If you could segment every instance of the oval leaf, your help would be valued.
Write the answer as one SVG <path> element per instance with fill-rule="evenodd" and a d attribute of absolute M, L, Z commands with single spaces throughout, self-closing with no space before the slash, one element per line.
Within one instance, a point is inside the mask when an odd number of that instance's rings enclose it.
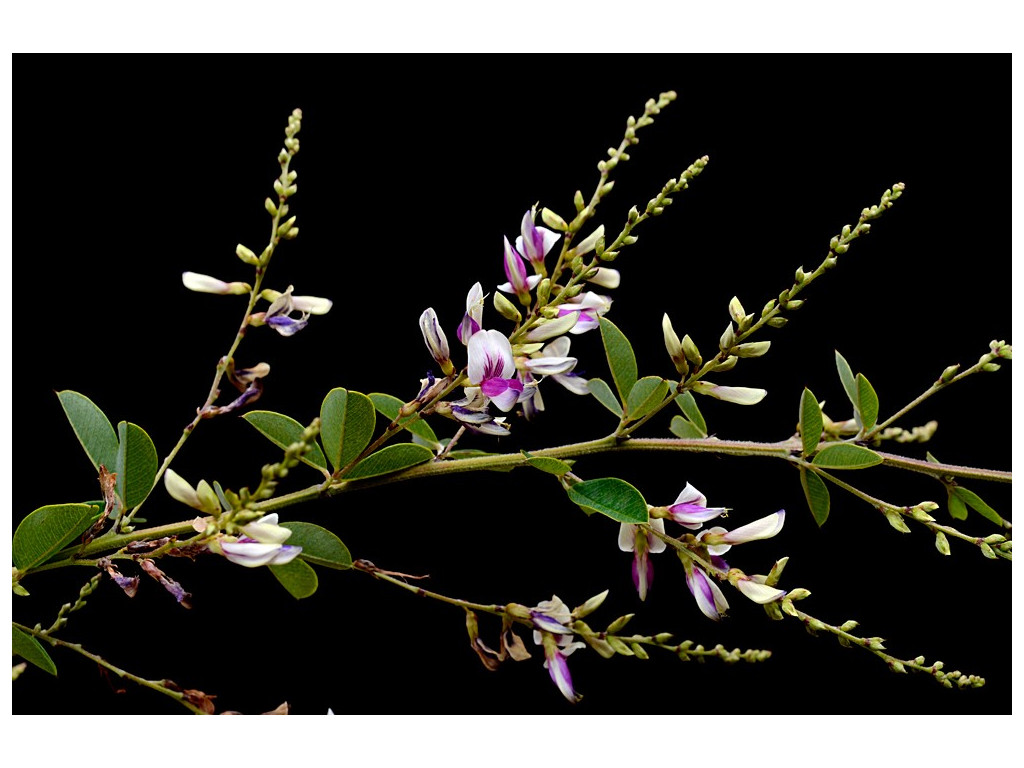
<path fill-rule="evenodd" d="M 157 452 L 152 440 L 142 428 L 134 424 L 121 421 L 118 426 L 118 432 L 120 444 L 115 467 L 117 473 L 116 490 L 122 501 L 126 510 L 131 509 L 143 502 L 151 491 L 159 465 Z"/>
<path fill-rule="evenodd" d="M 809 508 L 815 521 L 819 527 L 824 524 L 828 517 L 830 509 L 830 497 L 828 489 L 822 479 L 816 474 L 800 467 L 800 479 Z"/>
<path fill-rule="evenodd" d="M 297 521 L 282 523 L 282 527 L 292 531 L 292 535 L 287 539 L 287 545 L 297 545 L 303 547 L 299 557 L 308 562 L 325 567 L 342 570 L 350 569 L 352 561 L 349 550 L 337 536 L 325 528 L 311 523 Z"/>
<path fill-rule="evenodd" d="M 12 626 L 13 635 L 12 640 L 12 653 L 19 656 L 23 659 L 53 676 L 57 676 L 56 666 L 44 648 L 35 638 Z"/>
<path fill-rule="evenodd" d="M 951 517 L 958 520 L 966 520 L 968 516 L 968 511 L 963 501 L 954 493 L 950 493 L 948 497 L 948 507 Z"/>
<path fill-rule="evenodd" d="M 546 457 L 534 457 L 524 450 L 521 452 L 529 464 L 540 471 L 552 474 L 556 476 L 561 477 L 571 470 L 571 465 L 558 459 Z"/>
<path fill-rule="evenodd" d="M 400 399 L 391 395 L 380 393 L 371 393 L 369 397 L 377 411 L 392 421 L 398 418 L 401 407 L 405 404 Z M 401 426 L 408 431 L 426 441 L 434 451 L 442 446 L 435 433 L 428 423 L 421 418 L 411 420 L 412 417 L 408 417 L 410 422 Z"/>
<path fill-rule="evenodd" d="M 363 479 L 396 472 L 424 462 L 433 458 L 433 453 L 426 447 L 410 443 L 404 443 L 386 447 L 367 457 L 358 464 L 344 477 L 348 480 Z"/>
<path fill-rule="evenodd" d="M 598 512 L 620 522 L 638 524 L 649 522 L 649 518 L 647 504 L 640 492 L 630 484 L 618 478 L 602 478 L 579 483 L 570 487 L 567 491 L 569 499 L 588 512 Z"/>
<path fill-rule="evenodd" d="M 687 391 L 677 396 L 675 400 L 677 404 L 683 412 L 688 420 L 700 431 L 702 437 L 706 437 L 708 433 L 705 420 L 692 393 Z"/>
<path fill-rule="evenodd" d="M 859 398 L 856 381 L 848 362 L 836 349 L 835 354 L 837 370 L 845 392 L 853 407 L 854 411 L 854 417 L 858 425 L 862 424 L 859 408 Z"/>
<path fill-rule="evenodd" d="M 643 377 L 635 383 L 630 391 L 626 402 L 628 415 L 631 420 L 636 420 L 648 414 L 664 401 L 668 394 L 669 387 L 668 382 L 661 377 Z"/>
<path fill-rule="evenodd" d="M 117 460 L 118 450 L 118 439 L 110 422 L 100 409 L 87 397 L 71 390 L 66 390 L 58 393 L 58 397 L 75 433 L 97 472 L 101 463 L 111 472 Z"/>
<path fill-rule="evenodd" d="M 269 569 L 275 577 L 294 598 L 301 599 L 309 597 L 315 593 L 318 587 L 318 578 L 314 570 L 303 560 L 296 558 L 283 565 L 270 565 Z"/>
<path fill-rule="evenodd" d="M 703 439 L 707 436 L 702 434 L 698 428 L 681 416 L 676 415 L 671 419 L 670 431 L 679 438 L 686 439 Z"/>
<path fill-rule="evenodd" d="M 622 408 L 608 384 L 602 378 L 590 378 L 587 383 L 588 390 L 593 394 L 598 401 L 612 412 L 617 418 L 621 418 L 623 414 Z"/>
<path fill-rule="evenodd" d="M 850 470 L 866 468 L 880 464 L 883 460 L 880 455 L 864 447 L 847 443 L 834 443 L 825 446 L 815 456 L 812 463 L 816 466 L 826 469 L 846 469 Z"/>
<path fill-rule="evenodd" d="M 822 413 L 817 400 L 809 389 L 805 387 L 802 394 L 800 407 L 799 428 L 802 440 L 804 456 L 812 454 L 819 444 L 823 427 Z"/>
<path fill-rule="evenodd" d="M 361 453 L 369 443 L 375 426 L 375 408 L 373 402 L 363 394 L 349 391 L 343 388 L 335 388 L 328 393 L 323 402 L 321 410 L 321 438 L 326 456 L 336 472 L 341 471 Z"/>
<path fill-rule="evenodd" d="M 61 504 L 44 506 L 35 510 L 22 520 L 15 532 L 12 544 L 12 555 L 15 566 L 22 570 L 35 566 L 45 561 L 72 542 L 86 530 L 99 512 L 99 508 L 86 504 Z"/>
<path fill-rule="evenodd" d="M 243 418 L 274 444 L 283 449 L 296 442 L 300 441 L 304 429 L 303 425 L 291 417 L 271 411 L 264 411 L 258 410 L 245 413 Z M 319 445 L 314 443 L 311 450 L 303 456 L 301 460 L 312 467 L 326 471 L 328 468 L 327 461 Z"/>
<path fill-rule="evenodd" d="M 869 431 L 874 428 L 877 420 L 879 409 L 879 404 L 877 396 L 873 387 L 863 374 L 858 373 L 856 379 L 859 410 L 864 431 Z"/>
<path fill-rule="evenodd" d="M 637 365 L 634 353 L 630 343 L 623 333 L 610 321 L 603 317 L 599 317 L 602 338 L 612 377 L 619 395 L 621 402 L 625 403 L 629 394 L 637 380 Z"/>
<path fill-rule="evenodd" d="M 953 489 L 954 494 L 969 507 L 977 512 L 990 521 L 1000 526 L 1004 526 L 1004 521 L 998 513 L 975 493 L 963 487 L 958 486 Z"/>

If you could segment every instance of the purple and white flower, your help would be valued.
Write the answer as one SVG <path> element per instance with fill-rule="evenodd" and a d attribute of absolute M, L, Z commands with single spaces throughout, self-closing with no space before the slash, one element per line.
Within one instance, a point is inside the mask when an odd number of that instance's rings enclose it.
<path fill-rule="evenodd" d="M 653 581 L 653 565 L 648 555 L 665 551 L 667 544 L 653 533 L 646 532 L 643 527 L 633 524 L 621 523 L 618 542 L 620 550 L 634 553 L 634 560 L 632 566 L 632 578 L 641 600 L 645 600 L 649 589 Z M 650 528 L 661 533 L 665 532 L 663 519 L 653 518 L 649 524 Z"/>
<path fill-rule="evenodd" d="M 467 295 L 466 304 L 466 311 L 463 319 L 456 332 L 457 337 L 462 344 L 468 345 L 470 338 L 476 333 L 481 330 L 483 310 L 484 296 L 481 284 L 477 282 L 472 286 Z"/>
<path fill-rule="evenodd" d="M 515 293 L 524 306 L 530 303 L 530 292 L 543 278 L 539 275 L 527 276 L 525 264 L 521 255 L 511 245 L 505 236 L 504 241 L 504 270 L 509 281 L 498 286 L 498 290 L 507 293 Z"/>
<path fill-rule="evenodd" d="M 785 519 L 785 510 L 781 510 L 777 512 L 730 531 L 724 528 L 715 526 L 702 532 L 696 537 L 707 546 L 709 554 L 719 556 L 724 555 L 733 545 L 770 538 L 778 534 L 782 529 Z"/>
<path fill-rule="evenodd" d="M 302 547 L 283 544 L 293 533 L 288 529 L 278 525 L 278 514 L 272 513 L 242 527 L 243 537 L 225 537 L 210 544 L 210 549 L 226 557 L 229 561 L 247 567 L 257 567 L 265 565 L 282 565 L 291 561 L 302 551 Z"/>
<path fill-rule="evenodd" d="M 598 318 L 607 313 L 612 303 L 612 298 L 587 291 L 558 306 L 557 310 L 560 317 L 577 312 L 579 313 L 578 320 L 569 332 L 573 334 L 580 334 L 593 329 L 599 327 Z"/>
<path fill-rule="evenodd" d="M 282 336 L 291 336 L 306 327 L 310 314 L 326 314 L 333 305 L 330 300 L 312 296 L 292 296 L 293 286 L 289 286 L 283 294 L 273 291 L 263 291 L 262 296 L 272 301 L 265 313 L 252 315 L 251 324 L 268 324 Z M 296 318 L 291 316 L 293 312 L 299 312 L 302 317 Z"/>
<path fill-rule="evenodd" d="M 666 508 L 671 519 L 689 529 L 697 530 L 706 522 L 727 512 L 727 508 L 707 508 L 707 498 L 688 482 L 673 504 Z"/>
<path fill-rule="evenodd" d="M 516 369 L 508 337 L 495 330 L 480 331 L 470 338 L 468 346 L 468 365 L 467 372 L 471 386 L 479 386 L 482 393 L 503 411 L 507 412 L 512 409 L 523 392 L 523 384 L 516 376 Z"/>
<path fill-rule="evenodd" d="M 536 227 L 534 223 L 536 213 L 535 208 L 530 208 L 523 217 L 521 228 L 522 235 L 516 239 L 515 249 L 529 260 L 538 274 L 545 274 L 544 258 L 559 238 L 559 234 L 543 227 Z"/>
<path fill-rule="evenodd" d="M 182 282 L 186 288 L 193 291 L 225 295 L 234 294 L 248 294 L 252 288 L 245 282 L 226 282 L 210 276 L 203 274 L 186 271 L 182 273 Z"/>
<path fill-rule="evenodd" d="M 529 612 L 535 628 L 533 635 L 534 642 L 544 648 L 545 656 L 544 668 L 548 669 L 550 677 L 564 697 L 571 703 L 576 703 L 581 697 L 575 692 L 566 658 L 578 649 L 585 647 L 585 643 L 573 640 L 574 633 L 567 626 L 571 619 L 571 613 L 567 606 L 554 594 L 550 601 L 543 601 Z"/>
<path fill-rule="evenodd" d="M 420 315 L 419 323 L 425 344 L 436 362 L 440 365 L 443 373 L 448 376 L 454 373 L 454 367 L 450 358 L 450 351 L 447 339 L 440 325 L 436 314 L 433 308 L 429 308 Z"/>
<path fill-rule="evenodd" d="M 686 572 L 686 583 L 698 606 L 702 613 L 709 618 L 716 621 L 728 610 L 729 605 L 724 595 L 716 582 L 709 577 L 701 568 L 693 564 L 689 558 L 682 558 Z"/>

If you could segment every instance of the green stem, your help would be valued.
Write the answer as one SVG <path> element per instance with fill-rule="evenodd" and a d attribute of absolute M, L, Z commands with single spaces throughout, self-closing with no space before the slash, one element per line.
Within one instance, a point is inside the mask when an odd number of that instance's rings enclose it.
<path fill-rule="evenodd" d="M 172 690 L 165 685 L 166 681 L 158 680 L 148 680 L 121 669 L 103 658 L 84 649 L 80 644 L 72 643 L 53 637 L 42 631 L 22 625 L 13 621 L 13 626 L 30 635 L 55 647 L 67 648 L 89 659 L 122 678 L 170 697 L 195 714 L 207 714 L 202 710 L 188 701 L 184 692 Z"/>
<path fill-rule="evenodd" d="M 353 569 L 370 575 L 377 579 L 390 583 L 414 594 L 466 609 L 500 615 L 504 615 L 506 606 L 494 605 L 486 605 L 451 597 L 410 584 L 393 576 L 388 572 L 380 569 L 365 561 L 356 560 L 353 564 Z"/>

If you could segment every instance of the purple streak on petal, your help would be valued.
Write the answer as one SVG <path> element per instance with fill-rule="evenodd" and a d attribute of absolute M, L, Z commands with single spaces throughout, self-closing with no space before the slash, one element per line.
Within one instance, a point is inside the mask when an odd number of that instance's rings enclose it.
<path fill-rule="evenodd" d="M 695 599 L 701 612 L 709 618 L 717 621 L 720 617 L 713 592 L 707 576 L 698 567 L 693 567 L 686 573 L 686 582 L 688 587 Z"/>
<path fill-rule="evenodd" d="M 482 328 L 477 321 L 471 317 L 469 313 L 466 313 L 461 323 L 456 330 L 456 334 L 459 341 L 465 345 L 468 344 L 470 338 Z"/>
<path fill-rule="evenodd" d="M 526 289 L 526 277 L 527 277 L 525 265 L 521 256 L 511 245 L 506 236 L 504 239 L 504 270 L 509 282 L 516 293 L 524 292 Z"/>
<path fill-rule="evenodd" d="M 290 337 L 307 326 L 308 322 L 307 315 L 300 319 L 294 319 L 284 315 L 280 315 L 267 319 L 266 323 L 283 336 Z"/>
<path fill-rule="evenodd" d="M 730 567 L 726 561 L 721 557 L 717 555 L 711 555 L 710 560 L 712 566 L 718 571 L 727 572 Z"/>
<path fill-rule="evenodd" d="M 577 699 L 566 658 L 559 652 L 555 652 L 552 656 L 547 658 L 549 675 L 565 698 L 571 703 L 576 703 Z"/>
<path fill-rule="evenodd" d="M 573 634 L 572 630 L 568 629 L 552 617 L 545 613 L 538 611 L 531 611 L 531 617 L 536 628 L 555 634 Z"/>
<path fill-rule="evenodd" d="M 702 505 L 689 503 L 676 503 L 667 508 L 674 521 L 694 530 L 698 528 L 704 523 L 719 516 L 725 512 L 725 508 L 707 508 Z"/>

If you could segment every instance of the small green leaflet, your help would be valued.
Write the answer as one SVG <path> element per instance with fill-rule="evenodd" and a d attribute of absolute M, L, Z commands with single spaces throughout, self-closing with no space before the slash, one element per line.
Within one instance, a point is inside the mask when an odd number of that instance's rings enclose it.
<path fill-rule="evenodd" d="M 881 456 L 873 451 L 864 447 L 849 443 L 830 443 L 817 452 L 812 462 L 815 466 L 825 469 L 831 469 L 850 470 L 867 468 L 881 464 L 883 460 Z"/>
<path fill-rule="evenodd" d="M 600 403 L 610 410 L 617 418 L 621 418 L 623 414 L 622 408 L 608 384 L 602 378 L 590 378 L 587 383 L 588 389 Z"/>
<path fill-rule="evenodd" d="M 820 527 L 824 524 L 828 517 L 830 509 L 830 497 L 828 489 L 822 479 L 815 473 L 800 466 L 800 480 L 809 508 L 816 523 Z"/>
<path fill-rule="evenodd" d="M 56 666 L 46 651 L 36 639 L 16 627 L 12 627 L 12 653 L 19 656 L 23 659 L 53 676 L 57 676 Z"/>
<path fill-rule="evenodd" d="M 702 434 L 694 424 L 679 415 L 674 415 L 670 424 L 670 431 L 676 436 L 683 439 L 703 439 L 707 436 Z"/>
<path fill-rule="evenodd" d="M 579 483 L 570 487 L 567 492 L 570 499 L 588 513 L 598 512 L 622 523 L 640 524 L 649 522 L 649 518 L 647 504 L 640 492 L 630 484 L 618 478 L 602 478 Z"/>
<path fill-rule="evenodd" d="M 874 389 L 866 377 L 862 374 L 858 373 L 856 378 L 856 382 L 858 397 L 859 410 L 864 430 L 869 431 L 874 428 L 877 421 L 879 410 L 879 401 Z"/>
<path fill-rule="evenodd" d="M 275 445 L 283 449 L 296 442 L 300 442 L 304 428 L 300 422 L 286 415 L 271 411 L 257 410 L 244 413 L 243 418 Z M 303 462 L 315 468 L 326 471 L 328 468 L 327 461 L 319 445 L 314 443 L 311 450 L 301 458 Z"/>
<path fill-rule="evenodd" d="M 142 427 L 123 421 L 118 424 L 119 446 L 116 463 L 113 471 L 117 472 L 116 490 L 122 501 L 126 510 L 130 510 L 143 502 L 151 491 L 159 465 L 158 455 L 152 440 Z"/>
<path fill-rule="evenodd" d="M 40 507 L 31 513 L 22 520 L 14 534 L 12 545 L 12 557 L 16 567 L 23 570 L 39 565 L 70 544 L 86 531 L 99 512 L 99 508 L 88 504 L 60 504 Z"/>
<path fill-rule="evenodd" d="M 849 365 L 845 358 L 836 349 L 835 354 L 837 370 L 845 392 L 854 409 L 854 417 L 859 426 L 862 424 L 861 415 L 859 409 L 859 399 L 856 382 L 855 378 Z"/>
<path fill-rule="evenodd" d="M 813 453 L 819 444 L 823 427 L 822 413 L 817 400 L 809 389 L 805 387 L 802 394 L 801 399 L 799 425 L 803 448 L 803 455 L 807 456 Z"/>
<path fill-rule="evenodd" d="M 958 520 L 966 520 L 968 516 L 968 511 L 964 502 L 950 488 L 948 498 L 948 507 L 951 517 Z"/>
<path fill-rule="evenodd" d="M 75 433 L 97 472 L 101 464 L 107 467 L 108 471 L 114 471 L 118 450 L 118 439 L 110 422 L 100 409 L 87 397 L 71 390 L 66 390 L 56 394 Z"/>
<path fill-rule="evenodd" d="M 303 599 L 309 597 L 315 593 L 318 587 L 318 578 L 313 568 L 301 559 L 296 558 L 283 565 L 270 565 L 269 569 L 274 576 L 295 599 Z"/>
<path fill-rule="evenodd" d="M 641 418 L 649 413 L 666 399 L 669 389 L 669 383 L 661 377 L 643 377 L 635 383 L 630 391 L 626 402 L 628 418 L 633 421 Z"/>
<path fill-rule="evenodd" d="M 967 506 L 974 510 L 990 521 L 1000 526 L 1004 526 L 1005 522 L 998 513 L 975 493 L 961 486 L 958 486 L 953 488 L 953 493 Z"/>
<path fill-rule="evenodd" d="M 600 328 L 603 342 L 611 373 L 621 402 L 626 403 L 629 394 L 637 380 L 637 365 L 634 352 L 629 341 L 616 325 L 604 317 L 599 317 Z"/>
<path fill-rule="evenodd" d="M 335 388 L 328 393 L 323 402 L 321 409 L 321 440 L 326 456 L 337 473 L 358 457 L 370 442 L 374 430 L 376 417 L 374 404 L 367 396 L 357 392 L 350 392 L 343 388 Z"/>
<path fill-rule="evenodd" d="M 346 480 L 363 479 L 396 472 L 424 462 L 433 458 L 433 453 L 426 447 L 410 443 L 387 446 L 364 459 L 345 475 Z"/>
<path fill-rule="evenodd" d="M 702 437 L 706 437 L 708 433 L 705 420 L 692 393 L 687 391 L 678 395 L 675 399 L 676 403 L 684 413 L 686 417 L 701 434 Z"/>
<path fill-rule="evenodd" d="M 345 570 L 351 567 L 352 560 L 349 550 L 337 536 L 325 528 L 308 522 L 295 521 L 281 523 L 282 527 L 292 530 L 292 535 L 287 539 L 286 544 L 301 546 L 300 558 L 307 562 L 324 567 L 341 570 Z"/>
<path fill-rule="evenodd" d="M 558 459 L 546 457 L 534 457 L 523 449 L 522 454 L 530 465 L 539 470 L 556 476 L 561 477 L 571 470 L 571 464 Z"/>
<path fill-rule="evenodd" d="M 380 393 L 371 393 L 369 397 L 378 412 L 379 412 L 391 421 L 397 419 L 404 404 L 402 400 L 391 395 Z M 409 423 L 402 426 L 407 430 L 426 441 L 432 450 L 437 450 L 441 445 L 435 433 L 428 423 L 421 418 L 412 420 L 413 416 L 408 416 Z"/>

